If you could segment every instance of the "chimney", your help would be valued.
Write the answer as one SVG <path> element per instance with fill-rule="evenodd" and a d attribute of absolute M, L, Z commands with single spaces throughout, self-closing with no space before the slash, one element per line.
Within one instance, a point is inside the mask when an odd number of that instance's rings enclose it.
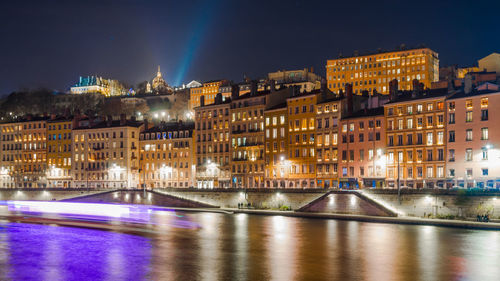
<path fill-rule="evenodd" d="M 108 115 L 107 118 L 107 125 L 109 128 L 112 124 L 113 119 L 111 115 Z"/>
<path fill-rule="evenodd" d="M 121 115 L 120 113 L 120 126 L 124 126 L 126 123 L 126 115 L 122 113 Z"/>
<path fill-rule="evenodd" d="M 396 100 L 398 93 L 398 83 L 397 79 L 394 79 L 389 82 L 389 86 L 390 100 L 392 101 Z"/>
<path fill-rule="evenodd" d="M 275 92 L 276 88 L 276 81 L 273 79 L 271 79 L 270 82 L 270 90 L 271 92 Z"/>
<path fill-rule="evenodd" d="M 352 84 L 348 83 L 345 85 L 345 89 L 347 98 L 347 114 L 350 115 L 353 113 L 353 93 Z"/>
<path fill-rule="evenodd" d="M 131 121 L 135 121 L 134 122 L 136 121 L 136 116 L 134 115 L 131 116 Z"/>
<path fill-rule="evenodd" d="M 56 114 L 55 113 L 51 113 L 50 118 L 51 120 L 55 120 L 56 118 Z"/>
<path fill-rule="evenodd" d="M 257 88 L 257 82 L 256 80 L 252 80 L 250 84 L 251 88 L 251 90 L 250 95 L 252 96 L 256 95 L 258 89 Z"/>
<path fill-rule="evenodd" d="M 217 93 L 215 99 L 215 104 L 221 104 L 222 102 L 222 93 Z"/>
<path fill-rule="evenodd" d="M 420 92 L 419 81 L 416 79 L 415 78 L 412 82 L 412 92 L 411 96 L 412 98 L 416 98 Z"/>
<path fill-rule="evenodd" d="M 320 90 L 321 94 L 322 101 L 323 100 L 327 100 L 329 91 L 326 86 L 326 83 L 322 83 L 324 82 L 322 81 Z"/>
<path fill-rule="evenodd" d="M 205 106 L 205 96 L 201 96 L 200 99 L 200 105 L 201 107 Z"/>
<path fill-rule="evenodd" d="M 373 107 L 372 104 L 372 97 L 375 91 L 371 93 L 369 93 L 368 100 L 368 107 L 366 108 L 371 109 Z"/>
<path fill-rule="evenodd" d="M 64 111 L 64 116 L 67 120 L 70 116 L 70 111 L 68 107 L 66 107 Z"/>
<path fill-rule="evenodd" d="M 464 80 L 464 90 L 465 94 L 468 94 L 472 92 L 472 76 L 470 74 L 466 74 Z"/>
<path fill-rule="evenodd" d="M 144 121 L 144 130 L 150 129 L 148 128 L 149 126 L 149 122 L 148 118 L 145 117 L 143 121 Z"/>
<path fill-rule="evenodd" d="M 231 99 L 236 99 L 239 95 L 239 89 L 240 91 L 239 85 L 235 84 L 234 84 L 232 85 L 231 86 Z"/>

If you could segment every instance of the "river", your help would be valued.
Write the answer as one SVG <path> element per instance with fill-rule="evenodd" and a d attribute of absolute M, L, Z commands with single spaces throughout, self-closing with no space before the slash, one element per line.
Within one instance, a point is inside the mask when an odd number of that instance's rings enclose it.
<path fill-rule="evenodd" d="M 171 212 L 157 217 L 157 223 L 143 226 L 152 231 L 143 235 L 60 226 L 18 223 L 7 221 L 0 221 L 0 280 L 251 280 L 486 280 L 500 280 L 500 232 L 437 227 L 371 223 L 290 217 L 237 214 Z"/>

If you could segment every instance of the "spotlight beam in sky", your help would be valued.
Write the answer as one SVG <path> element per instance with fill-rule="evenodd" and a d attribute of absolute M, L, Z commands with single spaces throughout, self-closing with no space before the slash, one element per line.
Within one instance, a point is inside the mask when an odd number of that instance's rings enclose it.
<path fill-rule="evenodd" d="M 199 48 L 203 38 L 206 34 L 208 27 L 213 16 L 213 11 L 217 5 L 217 1 L 212 2 L 210 1 L 204 1 L 203 5 L 200 5 L 200 10 L 197 19 L 191 32 L 191 36 L 187 45 L 180 65 L 178 69 L 177 75 L 175 80 L 174 85 L 180 85 L 182 84 L 189 69 L 192 63 L 194 56 L 196 52 Z"/>

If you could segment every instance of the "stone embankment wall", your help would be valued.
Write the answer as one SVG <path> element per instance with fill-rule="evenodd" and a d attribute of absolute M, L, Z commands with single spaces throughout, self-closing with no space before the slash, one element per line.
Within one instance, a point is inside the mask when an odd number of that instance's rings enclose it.
<path fill-rule="evenodd" d="M 362 192 L 369 197 L 407 216 L 425 217 L 432 216 L 448 216 L 474 218 L 479 214 L 489 213 L 490 218 L 500 218 L 500 192 L 494 192 L 443 190 L 401 190 L 401 204 L 399 203 L 397 190 L 374 190 L 363 190 Z"/>
<path fill-rule="evenodd" d="M 327 193 L 325 190 L 271 190 L 267 189 L 263 190 L 254 189 L 250 190 L 230 190 L 226 189 L 216 190 L 209 190 L 205 191 L 184 189 L 185 190 L 175 189 L 156 189 L 157 192 L 167 194 L 181 198 L 184 198 L 207 204 L 218 206 L 225 208 L 237 208 L 239 203 L 247 205 L 249 202 L 253 208 L 266 209 L 278 209 L 286 206 L 293 210 L 296 210 Z"/>
<path fill-rule="evenodd" d="M 44 201 L 57 201 L 76 197 L 104 192 L 110 190 L 97 190 L 93 189 L 89 191 L 86 189 L 0 189 L 0 200 L 20 200 L 27 201 L 25 200 Z"/>
<path fill-rule="evenodd" d="M 299 211 L 304 212 L 334 213 L 339 214 L 365 215 L 372 216 L 395 216 L 396 214 L 387 209 L 383 206 L 357 192 L 341 191 L 333 191 L 329 193 L 301 208 Z"/>
<path fill-rule="evenodd" d="M 137 204 L 141 204 L 158 206 L 184 208 L 211 208 L 218 207 L 211 205 L 202 203 L 191 200 L 176 197 L 156 192 L 148 191 L 144 194 L 143 190 L 118 190 L 116 191 L 111 191 L 85 196 L 81 196 L 74 198 L 65 200 L 65 201 L 76 202 L 101 203 Z"/>

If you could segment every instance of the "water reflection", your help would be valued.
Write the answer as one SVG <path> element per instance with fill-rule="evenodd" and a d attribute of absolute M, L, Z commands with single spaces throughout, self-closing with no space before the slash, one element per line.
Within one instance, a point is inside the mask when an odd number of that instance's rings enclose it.
<path fill-rule="evenodd" d="M 382 280 L 497 280 L 500 275 L 500 232 L 480 231 L 424 226 L 412 226 L 270 216 L 234 215 L 211 213 L 177 213 L 176 216 L 161 214 L 154 215 L 157 223 L 145 226 L 155 231 L 145 237 L 121 233 L 67 227 L 0 222 L 0 280 L 38 279 L 45 280 Z M 200 226 L 195 228 L 176 223 L 180 218 Z"/>

